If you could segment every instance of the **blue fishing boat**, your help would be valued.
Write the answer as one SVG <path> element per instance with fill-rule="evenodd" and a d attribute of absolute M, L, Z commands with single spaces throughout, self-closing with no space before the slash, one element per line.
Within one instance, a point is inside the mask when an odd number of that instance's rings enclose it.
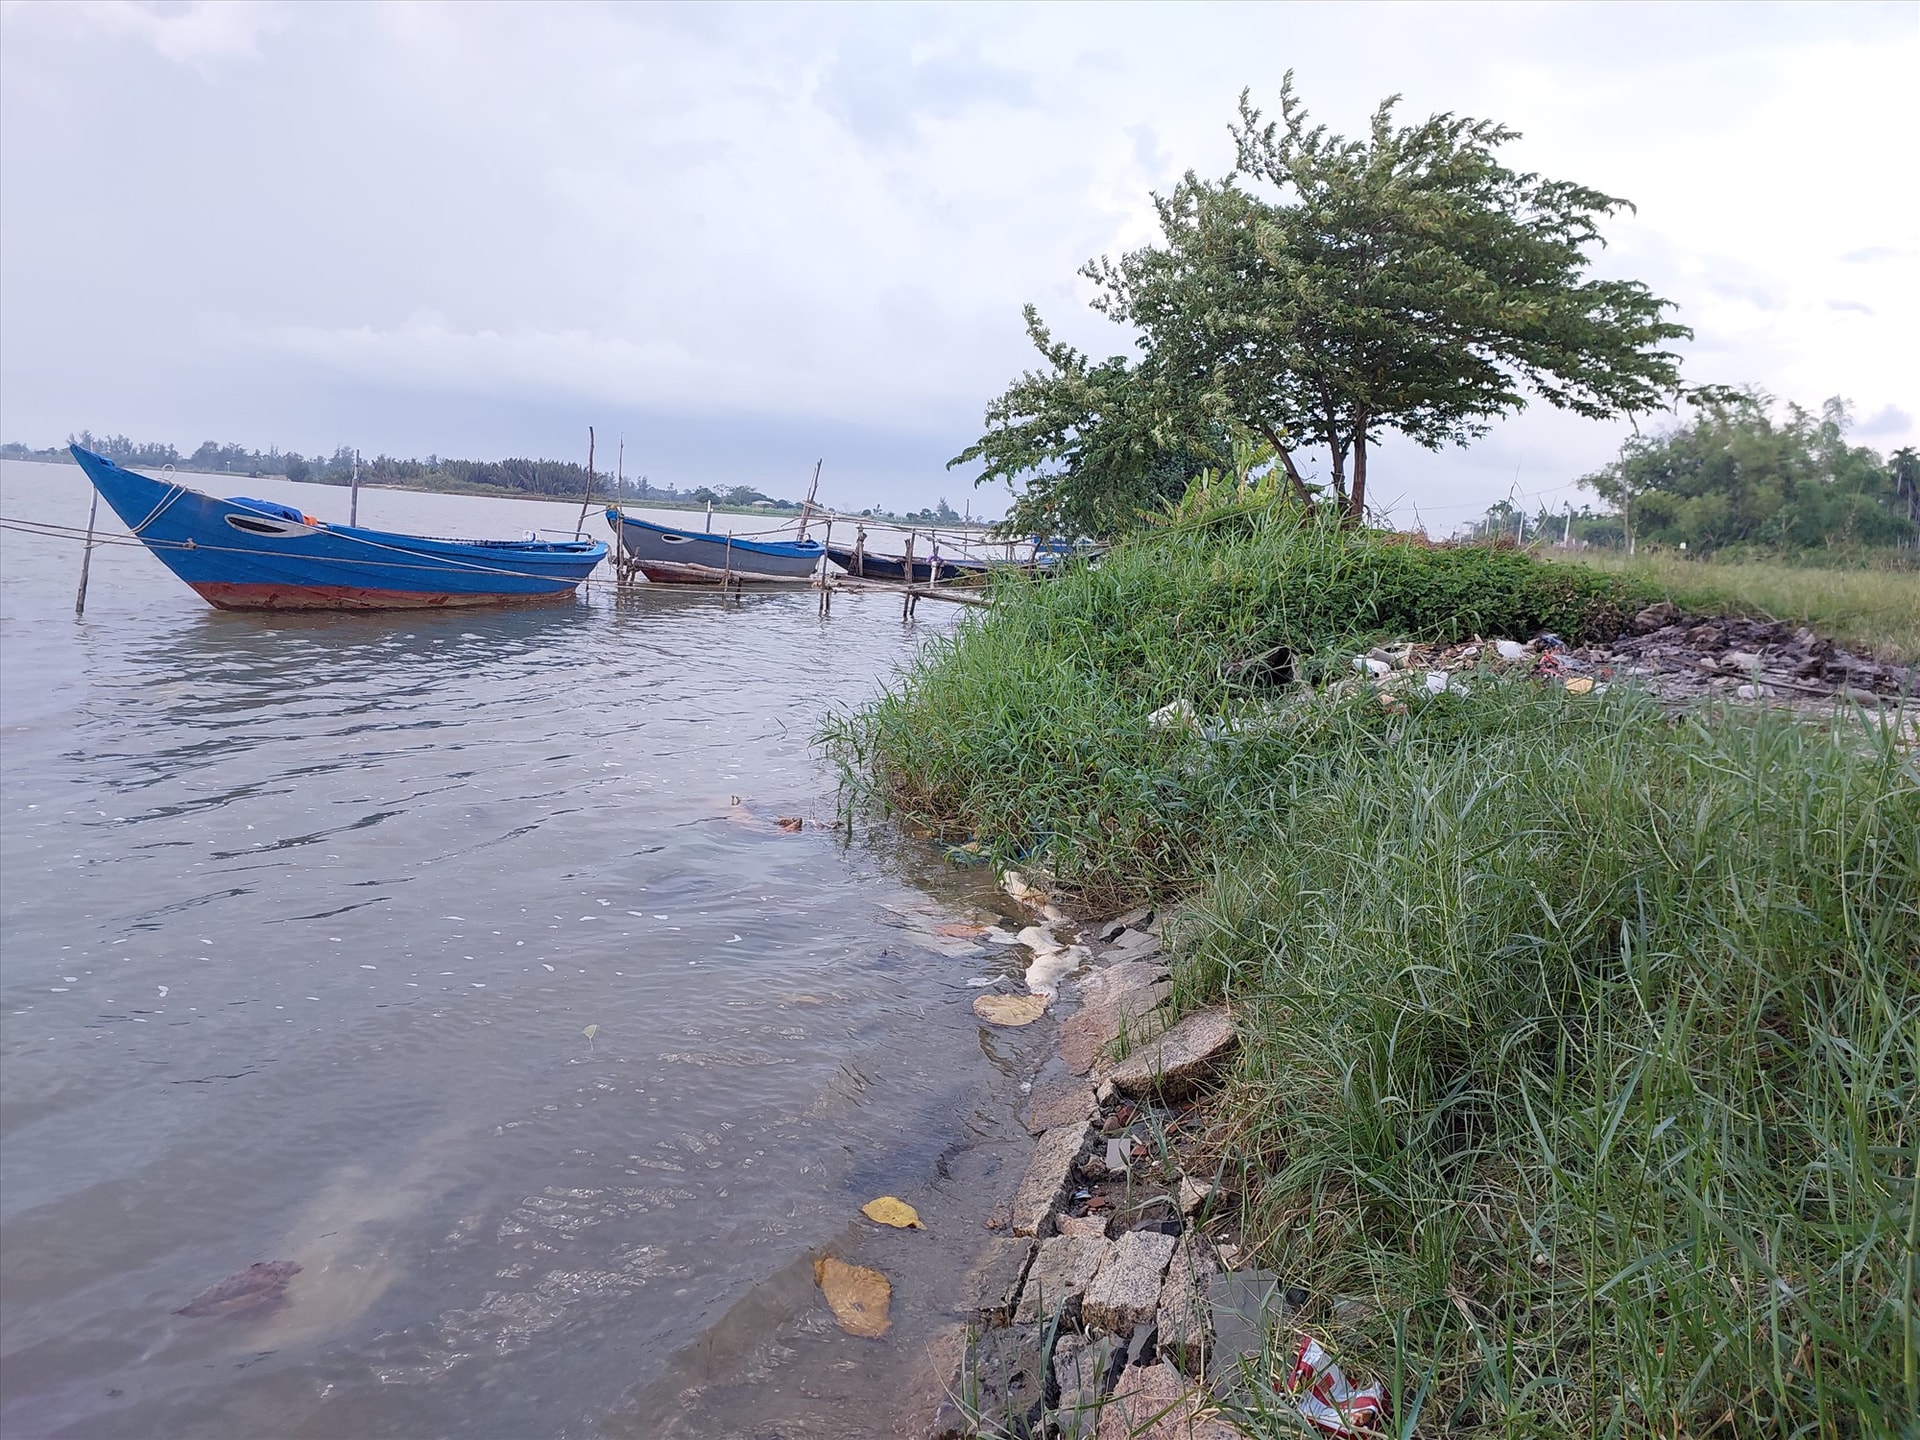
<path fill-rule="evenodd" d="M 555 599 L 570 596 L 608 552 L 605 543 L 438 539 L 323 523 L 286 504 L 250 498 L 217 499 L 178 483 L 141 475 L 77 445 L 70 450 L 103 498 L 157 558 L 213 606 L 229 610 L 371 610 L 460 607 Z"/>
<path fill-rule="evenodd" d="M 734 583 L 805 582 L 813 576 L 826 550 L 820 542 L 808 540 L 777 541 L 757 540 L 679 529 L 630 517 L 618 508 L 609 505 L 604 514 L 624 550 L 649 581 L 657 583 L 717 585 L 729 579 Z"/>

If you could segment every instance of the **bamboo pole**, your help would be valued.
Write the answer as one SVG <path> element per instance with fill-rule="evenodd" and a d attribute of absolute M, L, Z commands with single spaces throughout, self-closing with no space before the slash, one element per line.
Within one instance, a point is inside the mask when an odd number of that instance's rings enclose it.
<path fill-rule="evenodd" d="M 357 503 L 359 487 L 359 454 L 355 448 L 350 486 L 350 509 L 349 524 L 351 528 L 357 526 Z"/>
<path fill-rule="evenodd" d="M 829 568 L 830 562 L 827 550 L 831 545 L 833 521 L 830 516 L 827 522 L 826 536 L 820 563 L 818 579 L 821 591 L 820 606 L 820 614 L 823 619 L 830 613 L 832 588 L 829 579 Z"/>
<path fill-rule="evenodd" d="M 824 462 L 822 458 L 817 460 L 809 491 L 803 504 L 797 540 L 804 542 L 807 536 L 808 525 L 816 494 L 822 466 Z"/>
<path fill-rule="evenodd" d="M 594 427 L 589 425 L 589 462 L 581 512 L 576 529 L 576 540 L 583 538 L 586 517 L 591 498 L 591 491 L 594 475 Z"/>
<path fill-rule="evenodd" d="M 89 580 L 91 553 L 95 543 L 95 525 L 99 500 L 99 490 L 94 488 L 91 502 L 81 571 L 75 606 L 76 617 L 83 616 Z"/>

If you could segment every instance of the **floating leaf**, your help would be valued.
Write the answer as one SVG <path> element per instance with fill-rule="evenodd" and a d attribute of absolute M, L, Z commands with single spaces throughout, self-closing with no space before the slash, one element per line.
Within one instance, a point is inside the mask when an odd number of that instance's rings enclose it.
<path fill-rule="evenodd" d="M 895 1228 L 925 1228 L 913 1207 L 893 1196 L 882 1196 L 862 1206 L 862 1213 L 872 1221 Z"/>
<path fill-rule="evenodd" d="M 940 924 L 935 930 L 939 935 L 955 938 L 977 938 L 986 934 L 988 928 L 982 925 L 959 922 Z"/>
<path fill-rule="evenodd" d="M 868 1268 L 850 1265 L 830 1256 L 815 1261 L 816 1279 L 839 1325 L 848 1334 L 864 1338 L 881 1338 L 890 1327 L 889 1311 L 891 1290 L 890 1282 L 879 1272 Z"/>
<path fill-rule="evenodd" d="M 597 1023 L 586 1025 L 581 1033 L 591 1042 L 597 1034 L 598 1027 Z"/>
<path fill-rule="evenodd" d="M 973 1003 L 973 1010 L 981 1019 L 996 1025 L 1011 1027 L 1025 1026 L 1039 1019 L 1046 1009 L 1050 997 L 1041 994 L 1015 995 L 980 995 Z"/>
<path fill-rule="evenodd" d="M 776 817 L 774 822 L 778 829 L 785 833 L 799 833 L 803 828 L 803 818 L 794 816 Z"/>

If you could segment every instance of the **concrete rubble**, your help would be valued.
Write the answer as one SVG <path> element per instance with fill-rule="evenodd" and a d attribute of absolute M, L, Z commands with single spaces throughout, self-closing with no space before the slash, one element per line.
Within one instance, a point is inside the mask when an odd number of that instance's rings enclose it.
<path fill-rule="evenodd" d="M 1171 1023 L 1169 973 L 1143 908 L 1092 930 L 1100 940 L 1090 971 L 1065 986 L 1058 1058 L 1039 1067 L 1023 1119 L 1038 1138 L 1009 1210 L 1014 1237 L 987 1242 L 957 1309 L 971 1327 L 961 1355 L 940 1354 L 948 1369 L 947 1398 L 930 1432 L 947 1440 L 963 1436 L 1024 1437 L 1042 1440 L 1226 1440 L 1241 1433 L 1226 1419 L 1248 1371 L 1264 1364 L 1269 1331 L 1285 1324 L 1290 1309 L 1277 1277 L 1230 1268 L 1241 1252 L 1205 1232 L 1225 1225 L 1215 1177 L 1182 1174 L 1166 1138 L 1183 1124 L 1195 1096 L 1217 1080 L 1236 1049 L 1232 1017 L 1222 1006 L 1198 1011 Z"/>

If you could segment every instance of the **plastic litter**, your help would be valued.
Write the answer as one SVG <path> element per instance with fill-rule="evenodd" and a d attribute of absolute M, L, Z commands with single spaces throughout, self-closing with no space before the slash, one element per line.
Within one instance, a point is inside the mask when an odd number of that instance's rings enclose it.
<path fill-rule="evenodd" d="M 1184 698 L 1177 699 L 1151 713 L 1146 720 L 1149 728 L 1157 730 L 1190 729 L 1194 728 L 1195 719 L 1192 705 Z"/>
<path fill-rule="evenodd" d="M 1384 1385 L 1354 1386 L 1322 1346 L 1309 1335 L 1301 1333 L 1291 1367 L 1282 1382 L 1282 1388 L 1294 1398 L 1301 1415 L 1317 1430 L 1340 1437 L 1363 1437 L 1379 1433 L 1388 1412 Z"/>
<path fill-rule="evenodd" d="M 1522 659 L 1528 654 L 1527 647 L 1521 643 L 1509 640 L 1497 639 L 1493 643 L 1499 658 L 1510 661 Z"/>
<path fill-rule="evenodd" d="M 1385 676 L 1392 672 L 1394 666 L 1368 655 L 1355 656 L 1352 663 L 1356 672 L 1367 673 L 1376 676 Z"/>

